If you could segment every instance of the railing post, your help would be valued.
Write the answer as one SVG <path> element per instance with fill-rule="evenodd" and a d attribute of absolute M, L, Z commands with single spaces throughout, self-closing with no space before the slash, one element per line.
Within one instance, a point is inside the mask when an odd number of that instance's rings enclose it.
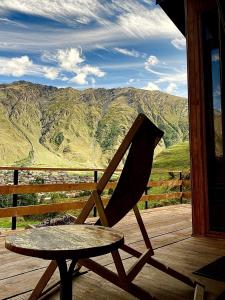
<path fill-rule="evenodd" d="M 180 171 L 179 174 L 179 180 L 181 180 L 182 182 L 179 189 L 181 193 L 180 201 L 181 205 L 183 203 L 182 199 L 183 200 L 182 198 L 183 194 L 183 187 L 182 175 L 182 171 Z"/>
<path fill-rule="evenodd" d="M 94 183 L 97 183 L 98 179 L 98 171 L 96 170 L 94 170 Z M 93 216 L 96 217 L 97 216 L 97 212 L 96 205 L 93 210 Z"/>
<path fill-rule="evenodd" d="M 14 170 L 13 175 L 13 183 L 14 185 L 18 185 L 18 178 L 19 172 L 18 170 Z M 16 217 L 12 217 L 12 220 L 11 229 L 14 230 L 16 229 L 16 224 L 17 220 Z M 17 205 L 18 196 L 17 194 L 13 194 L 13 205 L 11 206 L 16 207 Z"/>
<path fill-rule="evenodd" d="M 148 195 L 148 187 L 146 187 L 145 190 L 144 194 L 147 195 Z M 148 209 L 148 201 L 145 201 L 145 209 Z"/>

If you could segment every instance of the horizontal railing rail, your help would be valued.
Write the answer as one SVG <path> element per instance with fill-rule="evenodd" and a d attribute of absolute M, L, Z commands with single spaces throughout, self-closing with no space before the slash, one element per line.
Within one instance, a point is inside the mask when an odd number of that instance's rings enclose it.
<path fill-rule="evenodd" d="M 40 193 L 75 191 L 91 191 L 95 189 L 98 178 L 98 172 L 103 172 L 105 169 L 89 169 L 87 168 L 83 169 L 73 168 L 75 169 L 67 168 L 27 168 L 5 167 L 0 167 L 0 170 L 12 170 L 14 173 L 13 184 L 0 186 L 0 195 L 13 195 L 12 207 L 0 208 L 0 218 L 7 217 L 12 217 L 12 229 L 16 229 L 16 217 L 30 215 L 44 214 L 48 213 L 82 209 L 84 207 L 87 197 L 68 198 L 62 199 L 60 203 L 41 204 L 35 205 L 17 206 L 18 195 Z M 178 198 L 182 204 L 183 198 L 190 199 L 191 197 L 191 192 L 183 189 L 190 187 L 190 180 L 184 179 L 182 178 L 183 171 L 177 170 L 166 170 L 153 169 L 154 174 L 166 173 L 173 174 L 177 174 L 179 178 L 166 180 L 149 181 L 147 185 L 145 194 L 141 197 L 140 202 L 145 202 L 145 208 L 148 208 L 148 201 L 158 201 L 166 199 L 171 199 Z M 74 171 L 93 172 L 93 182 L 66 183 L 48 184 L 19 184 L 19 171 Z M 166 193 L 154 194 L 148 194 L 148 190 L 155 187 L 166 187 L 171 188 L 176 187 L 180 190 Z M 117 181 L 107 183 L 106 190 L 113 189 L 116 187 Z M 107 202 L 108 197 L 104 197 L 104 202 Z M 94 210 L 94 214 L 96 217 L 96 210 Z M 119 173 L 122 170 L 118 169 Z"/>

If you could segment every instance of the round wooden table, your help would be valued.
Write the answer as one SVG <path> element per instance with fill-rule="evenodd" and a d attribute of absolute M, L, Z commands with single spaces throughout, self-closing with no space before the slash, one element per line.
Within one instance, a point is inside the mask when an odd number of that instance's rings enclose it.
<path fill-rule="evenodd" d="M 122 234 L 106 227 L 93 225 L 64 225 L 60 226 L 53 226 L 31 229 L 6 237 L 5 246 L 8 249 L 19 254 L 51 260 L 56 260 L 59 269 L 61 281 L 60 290 L 60 300 L 67 300 L 72 299 L 72 277 L 74 268 L 76 263 L 79 259 L 92 257 L 102 255 L 115 250 L 124 244 L 124 238 Z M 71 266 L 67 267 L 66 259 L 72 259 Z"/>

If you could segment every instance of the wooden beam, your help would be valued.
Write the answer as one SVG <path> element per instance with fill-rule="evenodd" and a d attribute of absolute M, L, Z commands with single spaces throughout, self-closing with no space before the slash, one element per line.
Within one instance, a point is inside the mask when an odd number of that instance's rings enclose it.
<path fill-rule="evenodd" d="M 147 186 L 150 187 L 166 186 L 171 187 L 177 186 L 181 186 L 182 184 L 182 180 L 177 179 L 175 180 L 169 180 L 153 181 L 149 181 Z"/>
<path fill-rule="evenodd" d="M 75 201 L 73 202 L 65 202 L 61 203 L 45 204 L 38 205 L 22 206 L 18 207 L 2 208 L 0 210 L 0 218 L 4 217 L 19 216 L 42 214 L 53 212 L 63 211 L 81 209 L 85 206 L 85 202 L 83 201 Z"/>
<path fill-rule="evenodd" d="M 143 195 L 140 200 L 141 201 L 156 201 L 166 199 L 170 199 L 181 198 L 182 194 L 182 192 L 172 192 L 172 193 L 156 194 L 147 195 Z"/>
<path fill-rule="evenodd" d="M 190 142 L 191 164 L 192 192 L 193 222 L 193 234 L 200 235 L 205 235 L 207 228 L 206 208 L 208 199 L 207 192 L 207 170 L 206 147 L 206 130 L 205 109 L 204 104 L 205 100 L 204 93 L 204 75 L 203 66 L 202 43 L 202 32 L 200 15 L 201 11 L 201 4 L 206 1 L 197 0 L 185 0 L 186 28 L 187 47 L 188 79 L 188 96 L 189 106 Z"/>
<path fill-rule="evenodd" d="M 39 184 L 33 185 L 35 184 L 25 185 L 8 185 L 0 186 L 0 194 L 22 194 L 37 193 L 46 192 L 69 191 L 84 190 L 88 191 L 93 190 L 97 187 L 97 183 L 89 182 L 85 183 L 77 183 L 69 184 L 65 183 L 61 184 Z M 160 186 L 167 187 L 182 186 L 183 182 L 182 180 L 164 180 L 160 181 L 149 181 L 147 185 L 147 187 L 156 187 Z M 117 186 L 117 181 L 112 181 L 114 182 L 108 182 L 105 187 L 105 189 L 113 189 Z M 191 184 L 190 183 L 190 181 L 186 180 L 185 182 L 184 180 L 185 185 Z"/>
<path fill-rule="evenodd" d="M 71 202 L 67 202 L 47 204 L 34 205 L 15 207 L 4 208 L 0 208 L 0 218 L 4 217 L 21 216 L 30 215 L 43 214 L 53 212 L 82 209 L 87 205 L 88 209 L 86 210 L 89 216 L 90 211 L 94 205 L 94 198 L 89 205 L 87 201 L 82 201 L 76 200 Z M 191 199 L 191 192 L 176 192 L 174 193 L 166 194 L 144 195 L 141 197 L 140 201 L 157 201 L 165 199 L 169 199 L 180 198 L 182 194 L 184 198 Z M 109 199 L 107 196 L 102 199 L 103 205 L 107 203 Z M 81 221 L 81 217 L 78 217 L 79 220 L 78 223 L 82 223 Z"/>
<path fill-rule="evenodd" d="M 192 196 L 191 192 L 183 192 L 182 197 L 183 198 L 187 199 L 191 199 L 192 197 Z"/>
<path fill-rule="evenodd" d="M 0 194 L 27 194 L 31 193 L 50 192 L 64 191 L 85 190 L 92 190 L 96 187 L 96 183 L 93 183 L 89 182 L 91 183 L 87 183 L 61 184 L 48 184 L 32 185 L 34 184 L 26 185 L 14 185 L 0 186 Z"/>

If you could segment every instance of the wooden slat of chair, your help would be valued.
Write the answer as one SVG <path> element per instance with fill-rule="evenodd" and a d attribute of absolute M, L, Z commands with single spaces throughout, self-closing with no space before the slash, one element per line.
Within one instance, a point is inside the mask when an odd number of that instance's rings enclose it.
<path fill-rule="evenodd" d="M 51 262 L 38 282 L 36 286 L 29 297 L 28 300 L 34 300 L 38 299 L 41 295 L 42 292 L 46 286 L 50 279 L 54 273 L 57 267 L 57 265 L 56 261 L 51 261 Z"/>
<path fill-rule="evenodd" d="M 108 226 L 108 221 L 105 214 L 104 209 L 103 203 L 100 196 L 97 191 L 96 189 L 94 192 L 93 190 L 93 197 L 95 202 L 96 208 L 98 212 L 101 222 L 102 225 L 104 226 Z"/>
<path fill-rule="evenodd" d="M 133 208 L 136 219 L 143 237 L 146 247 L 151 250 L 151 255 L 154 255 L 154 253 L 150 240 L 148 236 L 148 234 L 143 221 L 139 210 L 137 206 L 136 204 Z"/>
<path fill-rule="evenodd" d="M 128 286 L 126 284 L 124 287 L 124 284 L 120 279 L 117 274 L 111 271 L 105 267 L 101 265 L 90 259 L 86 259 L 84 260 L 80 260 L 80 263 L 86 268 L 91 270 L 100 276 L 119 287 L 130 293 L 139 299 L 148 300 L 152 299 L 156 299 L 143 289 L 139 287 L 135 284 L 131 282 L 130 282 Z"/>
<path fill-rule="evenodd" d="M 124 268 L 121 257 L 118 250 L 117 250 L 113 252 L 112 251 L 112 256 L 117 270 L 118 276 L 121 282 L 121 284 L 125 287 L 123 288 L 128 288 L 128 280 L 125 269 Z"/>
<path fill-rule="evenodd" d="M 143 267 L 148 261 L 152 254 L 152 253 L 151 249 L 147 249 L 138 259 L 135 264 L 131 267 L 127 274 L 128 281 L 133 281 L 135 277 L 136 277 Z"/>

